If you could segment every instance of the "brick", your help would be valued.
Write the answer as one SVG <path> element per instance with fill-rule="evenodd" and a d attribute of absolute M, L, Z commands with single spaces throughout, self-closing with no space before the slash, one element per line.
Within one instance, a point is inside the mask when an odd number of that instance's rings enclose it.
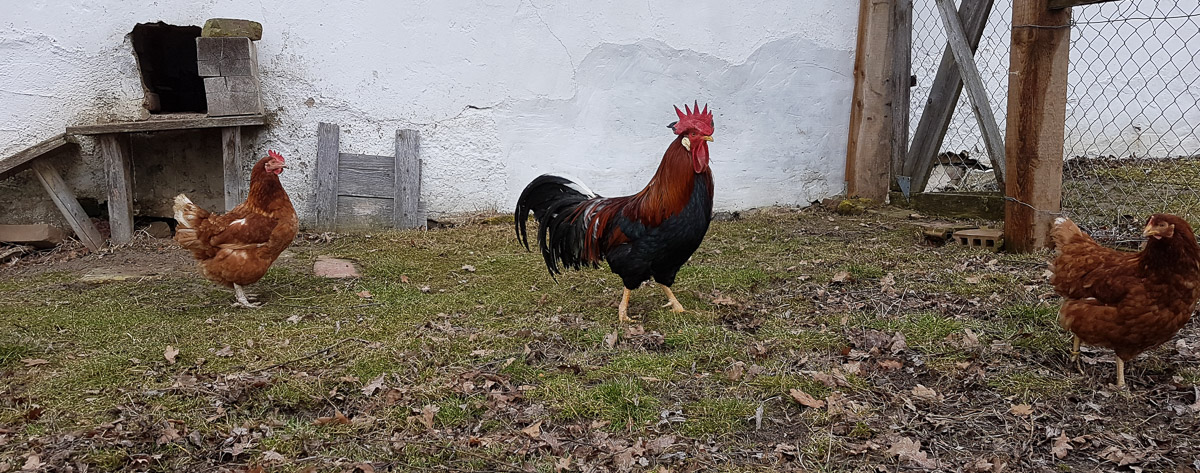
<path fill-rule="evenodd" d="M 999 249 L 1003 244 L 1003 233 L 1001 229 L 981 228 L 976 229 L 962 230 L 954 232 L 954 238 L 960 245 L 986 248 L 994 251 Z"/>
<path fill-rule="evenodd" d="M 0 241 L 13 243 L 26 244 L 39 248 L 50 248 L 56 246 L 61 243 L 65 236 L 64 231 L 52 225 L 44 224 L 34 224 L 32 225 L 0 225 Z"/>
<path fill-rule="evenodd" d="M 251 20 L 218 18 L 214 18 L 206 21 L 202 31 L 202 37 L 210 38 L 217 37 L 245 37 L 251 40 L 259 40 L 262 36 L 262 27 L 261 23 Z"/>

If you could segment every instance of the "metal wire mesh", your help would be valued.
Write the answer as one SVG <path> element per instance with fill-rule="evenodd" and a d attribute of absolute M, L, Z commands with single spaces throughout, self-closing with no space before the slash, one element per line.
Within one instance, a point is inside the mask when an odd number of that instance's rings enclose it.
<path fill-rule="evenodd" d="M 995 181 L 989 169 L 991 165 L 977 121 L 972 112 L 967 94 L 964 90 L 960 96 L 940 151 L 943 163 L 952 160 L 952 164 L 935 166 L 925 191 L 930 192 L 956 190 L 996 190 Z M 917 84 L 911 91 L 910 134 L 914 133 L 929 96 L 934 79 L 947 43 L 945 29 L 934 0 L 914 0 L 913 9 L 912 72 L 917 78 Z M 997 0 L 985 27 L 975 58 L 995 117 L 1003 134 L 1006 114 L 1011 21 L 1011 0 Z M 977 161 L 976 165 L 963 164 Z"/>
<path fill-rule="evenodd" d="M 1179 214 L 1195 223 L 1200 216 L 1200 136 L 1196 133 L 1200 118 L 1200 62 L 1200 2 L 1193 0 L 1175 1 L 1128 0 L 1074 8 L 1067 111 L 1063 195 L 1064 212 L 1094 233 L 1115 241 L 1140 241 L 1140 228 L 1149 213 L 1164 212 Z"/>
<path fill-rule="evenodd" d="M 1124 0 L 1074 8 L 1069 70 L 1064 160 L 1063 211 L 1100 239 L 1112 242 L 1140 241 L 1140 226 L 1151 212 L 1176 213 L 1196 223 L 1200 222 L 1200 35 L 1200 0 Z M 997 0 L 975 57 L 1001 130 L 1005 126 L 1012 0 Z M 946 44 L 945 31 L 934 0 L 914 0 L 913 70 L 919 82 L 912 92 L 910 131 L 914 132 Z M 961 95 L 941 150 L 941 157 L 970 156 L 989 166 L 981 134 L 965 93 Z M 951 190 L 994 190 L 989 171 L 963 171 L 961 165 L 937 165 L 926 191 Z"/>

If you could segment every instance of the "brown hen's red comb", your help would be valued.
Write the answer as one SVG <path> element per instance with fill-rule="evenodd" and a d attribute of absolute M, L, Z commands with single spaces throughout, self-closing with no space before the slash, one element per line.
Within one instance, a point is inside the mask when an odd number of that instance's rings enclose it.
<path fill-rule="evenodd" d="M 679 119 L 674 126 L 674 130 L 676 134 L 681 134 L 690 129 L 693 129 L 704 135 L 712 135 L 714 126 L 713 123 L 713 115 L 710 113 L 706 104 L 702 112 L 697 100 L 690 110 L 686 104 L 684 111 L 680 111 L 677 106 L 674 107 Z"/>
<path fill-rule="evenodd" d="M 274 159 L 279 161 L 282 162 L 284 161 L 284 157 L 280 154 L 274 150 L 268 150 L 268 155 Z"/>

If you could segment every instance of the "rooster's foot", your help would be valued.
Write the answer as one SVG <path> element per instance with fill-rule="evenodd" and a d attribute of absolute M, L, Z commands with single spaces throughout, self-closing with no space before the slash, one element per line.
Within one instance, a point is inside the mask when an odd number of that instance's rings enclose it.
<path fill-rule="evenodd" d="M 686 311 L 674 295 L 672 290 L 668 286 L 662 285 L 664 291 L 668 297 L 669 301 L 664 307 L 671 307 L 672 312 L 681 313 Z"/>
<path fill-rule="evenodd" d="M 624 288 L 622 299 L 620 303 L 618 312 L 619 318 L 619 322 L 624 323 L 634 323 L 635 321 L 627 316 L 627 311 L 628 305 L 631 292 L 628 288 Z"/>

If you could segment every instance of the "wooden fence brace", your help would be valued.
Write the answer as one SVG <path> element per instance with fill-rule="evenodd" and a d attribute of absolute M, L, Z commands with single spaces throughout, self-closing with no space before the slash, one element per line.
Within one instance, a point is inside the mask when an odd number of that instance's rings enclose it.
<path fill-rule="evenodd" d="M 947 44 L 930 90 L 929 96 L 916 129 L 913 134 L 902 172 L 897 174 L 898 180 L 906 178 L 910 179 L 909 192 L 918 193 L 925 191 L 937 154 L 942 145 L 961 93 L 963 83 L 958 65 L 948 43 Z M 962 0 L 958 14 L 963 25 L 972 52 L 976 51 L 994 4 L 994 0 Z"/>
<path fill-rule="evenodd" d="M 393 223 L 395 228 L 418 228 L 426 226 L 426 219 L 420 204 L 421 172 L 421 161 L 419 157 L 420 140 L 418 131 L 410 129 L 397 130 L 395 157 L 395 196 L 393 208 Z"/>
<path fill-rule="evenodd" d="M 1004 141 L 1001 135 L 989 100 L 973 56 L 973 51 L 970 47 L 962 25 L 949 0 L 935 0 L 947 32 L 948 42 L 958 64 L 971 106 L 981 129 L 985 145 L 992 163 L 998 186 L 1004 187 L 1006 163 Z"/>
<path fill-rule="evenodd" d="M 852 99 L 846 162 L 846 180 L 847 194 L 882 201 L 886 199 L 891 179 L 891 148 L 893 141 L 893 121 L 891 115 L 893 89 L 890 84 L 892 56 L 889 43 L 892 20 L 891 8 L 897 0 L 861 0 L 859 25 L 854 74 L 855 84 Z"/>
<path fill-rule="evenodd" d="M 111 133 L 98 135 L 97 142 L 99 151 L 103 159 L 108 188 L 108 205 L 111 240 L 116 246 L 130 242 L 133 236 L 133 219 L 132 172 L 128 134 Z"/>
<path fill-rule="evenodd" d="M 909 144 L 909 130 L 912 77 L 911 53 L 912 49 L 912 24 L 913 0 L 897 0 L 893 7 L 892 23 L 890 30 L 892 38 L 889 42 L 892 49 L 891 84 L 893 88 L 891 100 L 892 129 L 891 152 L 891 175 L 895 176 L 894 181 L 905 194 L 908 183 L 901 181 L 900 177 L 903 171 Z"/>

